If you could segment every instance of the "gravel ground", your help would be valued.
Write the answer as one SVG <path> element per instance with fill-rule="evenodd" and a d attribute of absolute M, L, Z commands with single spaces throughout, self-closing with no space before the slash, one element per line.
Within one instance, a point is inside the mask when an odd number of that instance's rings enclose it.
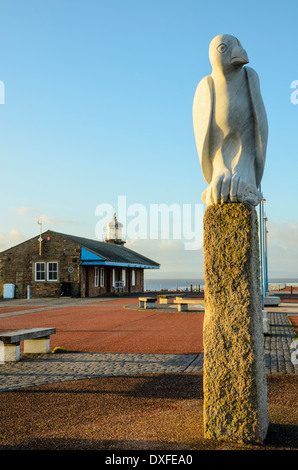
<path fill-rule="evenodd" d="M 298 424 L 297 413 L 298 377 L 294 375 L 268 375 L 268 400 L 270 424 L 266 440 L 262 446 L 222 442 L 203 439 L 203 374 L 159 374 L 141 376 L 94 378 L 28 388 L 21 390 L 1 393 L 0 412 L 1 421 L 0 442 L 0 450 L 165 450 L 298 450 Z"/>

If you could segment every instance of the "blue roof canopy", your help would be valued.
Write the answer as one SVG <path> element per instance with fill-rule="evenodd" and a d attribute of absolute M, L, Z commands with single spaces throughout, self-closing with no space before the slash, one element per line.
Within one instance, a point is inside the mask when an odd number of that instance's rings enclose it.
<path fill-rule="evenodd" d="M 129 259 L 125 260 L 125 259 L 112 260 L 111 258 L 106 258 L 82 246 L 81 249 L 81 257 L 82 265 L 89 266 L 108 266 L 137 268 L 150 269 L 159 269 L 160 265 L 148 259 L 132 251 L 120 246 L 122 258 L 124 253 Z M 105 245 L 104 248 L 108 247 L 110 251 L 110 246 Z M 101 243 L 101 248 L 103 248 Z"/>

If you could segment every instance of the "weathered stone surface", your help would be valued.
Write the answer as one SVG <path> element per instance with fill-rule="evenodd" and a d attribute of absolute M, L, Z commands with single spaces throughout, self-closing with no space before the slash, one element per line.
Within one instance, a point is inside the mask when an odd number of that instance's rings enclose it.
<path fill-rule="evenodd" d="M 267 394 L 264 353 L 264 340 L 262 320 L 262 309 L 259 282 L 258 222 L 255 208 L 241 203 L 214 205 L 207 207 L 204 218 L 205 298 L 204 343 L 204 425 L 205 437 L 232 441 L 262 443 L 265 437 L 268 427 Z"/>

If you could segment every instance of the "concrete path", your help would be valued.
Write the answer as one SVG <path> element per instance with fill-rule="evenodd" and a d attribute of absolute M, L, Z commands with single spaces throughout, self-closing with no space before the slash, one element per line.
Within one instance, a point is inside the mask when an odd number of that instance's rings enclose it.
<path fill-rule="evenodd" d="M 0 391 L 16 390 L 21 388 L 59 382 L 97 377 L 148 374 L 181 373 L 203 373 L 203 353 L 198 355 L 188 354 L 149 354 L 107 353 L 80 353 L 33 355 L 35 356 L 22 354 L 20 362 L 0 364 Z M 292 313 L 283 311 L 283 307 L 277 309 L 268 309 L 268 316 L 271 328 L 270 335 L 265 337 L 265 365 L 267 374 L 298 374 L 298 364 L 293 364 L 293 352 L 291 348 L 296 337 L 287 315 Z"/>

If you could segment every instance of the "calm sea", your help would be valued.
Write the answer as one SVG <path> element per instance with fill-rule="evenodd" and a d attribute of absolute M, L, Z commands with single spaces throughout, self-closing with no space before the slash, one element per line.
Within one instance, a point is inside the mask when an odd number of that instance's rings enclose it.
<path fill-rule="evenodd" d="M 195 279 L 163 279 L 145 280 L 144 284 L 145 290 L 150 291 L 172 290 L 185 291 L 204 289 L 205 284 L 204 279 L 199 278 Z M 291 279 L 289 278 L 269 279 L 269 289 L 283 288 L 288 285 L 291 286 L 298 286 L 298 279 L 296 278 Z"/>
<path fill-rule="evenodd" d="M 183 279 L 166 279 L 146 280 L 145 278 L 145 289 L 154 291 L 167 290 L 190 290 L 192 285 L 193 291 L 197 285 L 197 289 L 204 288 L 204 279 L 191 279 L 187 280 Z"/>

